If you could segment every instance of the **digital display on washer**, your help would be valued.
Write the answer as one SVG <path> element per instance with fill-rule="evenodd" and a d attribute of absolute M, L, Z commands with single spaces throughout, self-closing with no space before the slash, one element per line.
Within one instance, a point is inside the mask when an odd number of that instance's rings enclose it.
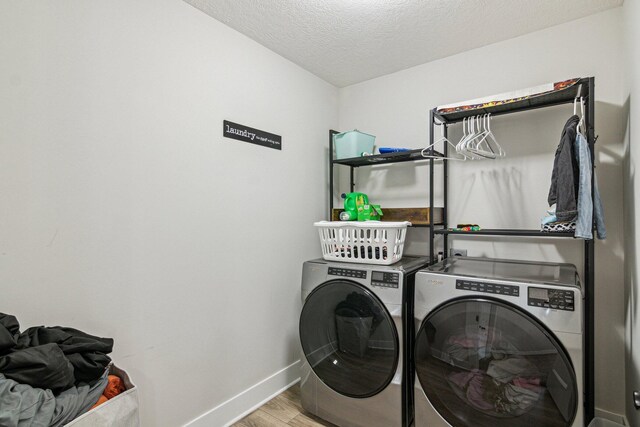
<path fill-rule="evenodd" d="M 528 287 L 528 304 L 529 306 L 569 311 L 574 311 L 575 305 L 573 290 L 552 289 L 535 287 Z"/>
<path fill-rule="evenodd" d="M 547 289 L 539 288 L 529 288 L 529 297 L 535 299 L 546 301 L 548 301 L 549 300 L 548 291 Z"/>
<path fill-rule="evenodd" d="M 373 271 L 371 276 L 372 280 L 371 285 L 376 286 L 390 288 L 399 288 L 399 273 L 391 272 L 385 272 Z"/>

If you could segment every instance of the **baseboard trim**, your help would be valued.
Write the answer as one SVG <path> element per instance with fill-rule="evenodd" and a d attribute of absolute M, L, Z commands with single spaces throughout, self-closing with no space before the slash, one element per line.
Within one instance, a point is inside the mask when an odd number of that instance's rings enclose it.
<path fill-rule="evenodd" d="M 300 380 L 300 361 L 298 360 L 233 397 L 213 408 L 184 425 L 184 427 L 207 427 L 228 426 L 241 419 L 261 406 Z"/>
<path fill-rule="evenodd" d="M 630 425 L 625 415 L 616 414 L 599 408 L 595 408 L 594 414 L 596 418 L 597 417 L 605 419 L 610 421 L 615 422 L 624 426 L 628 426 Z"/>

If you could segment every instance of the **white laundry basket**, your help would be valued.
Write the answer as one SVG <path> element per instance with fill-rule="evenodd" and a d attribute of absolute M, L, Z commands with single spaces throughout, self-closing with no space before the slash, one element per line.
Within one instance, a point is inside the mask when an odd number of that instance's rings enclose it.
<path fill-rule="evenodd" d="M 399 261 L 402 257 L 407 227 L 412 224 L 408 222 L 391 222 L 369 221 L 364 222 L 342 221 L 321 221 L 313 224 L 318 228 L 323 256 L 325 260 L 372 264 L 389 265 Z"/>

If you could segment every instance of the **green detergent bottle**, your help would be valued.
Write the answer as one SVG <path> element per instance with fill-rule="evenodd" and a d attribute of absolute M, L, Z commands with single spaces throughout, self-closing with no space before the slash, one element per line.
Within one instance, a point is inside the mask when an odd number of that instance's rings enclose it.
<path fill-rule="evenodd" d="M 340 213 L 340 220 L 345 221 L 356 221 L 379 220 L 382 213 L 379 205 L 370 205 L 367 194 L 356 192 L 344 193 L 340 196 L 344 199 L 344 211 Z"/>
<path fill-rule="evenodd" d="M 344 193 L 340 196 L 344 199 L 344 211 L 340 213 L 340 220 L 345 221 L 353 221 L 358 220 L 358 212 L 359 208 L 363 208 L 364 204 L 369 204 L 368 198 L 366 194 L 357 192 L 350 193 Z"/>

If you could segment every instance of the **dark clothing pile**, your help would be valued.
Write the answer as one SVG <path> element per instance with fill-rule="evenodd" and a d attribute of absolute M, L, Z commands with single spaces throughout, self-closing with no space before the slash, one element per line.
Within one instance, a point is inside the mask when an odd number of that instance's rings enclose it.
<path fill-rule="evenodd" d="M 357 292 L 352 292 L 342 301 L 336 307 L 335 312 L 336 332 L 338 340 L 338 347 L 340 351 L 359 357 L 363 357 L 367 351 L 369 339 L 371 335 L 382 321 L 383 317 L 379 307 L 373 305 L 369 299 L 364 295 Z"/>
<path fill-rule="evenodd" d="M 56 426 L 65 424 L 90 409 L 98 400 L 107 385 L 108 366 L 112 362 L 108 355 L 113 349 L 113 339 L 93 336 L 72 328 L 62 327 L 32 327 L 20 333 L 18 320 L 12 315 L 0 313 L 0 426 L 7 427 L 22 425 L 47 425 Z"/>

